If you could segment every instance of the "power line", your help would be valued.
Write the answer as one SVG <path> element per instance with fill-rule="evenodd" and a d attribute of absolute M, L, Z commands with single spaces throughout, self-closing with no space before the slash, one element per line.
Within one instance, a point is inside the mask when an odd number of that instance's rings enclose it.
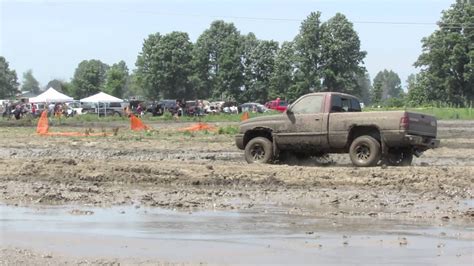
<path fill-rule="evenodd" d="M 148 13 L 152 14 L 169 16 L 192 17 L 210 18 L 221 19 L 251 20 L 258 21 L 269 21 L 292 22 L 303 22 L 304 19 L 287 18 L 267 17 L 236 16 L 218 15 L 205 15 L 201 14 L 181 13 L 170 12 L 154 11 L 149 10 L 145 11 L 137 11 L 143 13 Z M 470 23 L 466 24 L 452 23 L 423 22 L 407 21 L 381 21 L 359 20 L 354 20 L 350 23 L 357 24 L 387 25 L 400 25 L 423 26 L 438 26 L 444 28 L 474 28 L 474 24 Z M 131 12 L 128 10 L 123 10 L 123 12 Z"/>

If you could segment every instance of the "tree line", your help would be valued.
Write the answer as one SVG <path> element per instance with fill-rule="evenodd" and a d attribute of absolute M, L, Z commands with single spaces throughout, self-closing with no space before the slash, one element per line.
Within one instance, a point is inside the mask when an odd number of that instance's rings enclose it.
<path fill-rule="evenodd" d="M 194 44 L 186 32 L 173 32 L 163 35 L 159 33 L 150 34 L 144 41 L 132 72 L 122 60 L 110 66 L 98 60 L 83 60 L 78 66 L 71 81 L 51 80 L 46 87 L 55 88 L 77 98 L 86 97 L 101 90 L 118 97 L 127 97 L 141 95 L 151 100 L 167 98 L 176 99 L 205 99 L 264 102 L 277 97 L 291 101 L 306 93 L 324 91 L 339 91 L 359 96 L 366 104 L 400 106 L 430 104 L 441 101 L 461 106 L 470 105 L 474 96 L 474 9 L 472 4 L 459 1 L 443 12 L 437 31 L 422 40 L 423 52 L 415 63 L 421 72 L 409 76 L 407 83 L 408 92 L 404 93 L 398 73 L 386 69 L 379 72 L 372 83 L 363 63 L 366 53 L 360 49 L 360 40 L 350 21 L 342 14 L 338 13 L 327 21 L 321 21 L 321 12 L 313 12 L 302 22 L 298 33 L 292 41 L 280 43 L 270 40 L 260 40 L 252 33 L 242 35 L 234 24 L 219 20 L 213 22 L 198 38 Z M 15 71 L 8 69 L 8 62 L 0 56 L 0 98 L 11 96 L 19 89 Z M 22 90 L 38 91 L 39 87 L 30 70 L 23 75 Z"/>

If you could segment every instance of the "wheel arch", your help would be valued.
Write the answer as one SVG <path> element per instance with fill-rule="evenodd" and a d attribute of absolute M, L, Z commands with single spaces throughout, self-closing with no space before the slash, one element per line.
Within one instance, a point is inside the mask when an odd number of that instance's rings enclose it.
<path fill-rule="evenodd" d="M 348 136 L 346 144 L 346 149 L 349 149 L 353 141 L 357 138 L 361 136 L 367 135 L 372 137 L 378 141 L 383 146 L 381 147 L 385 146 L 383 143 L 383 136 L 381 131 L 379 127 L 375 125 L 352 125 L 349 130 Z"/>
<path fill-rule="evenodd" d="M 273 134 L 272 136 L 273 131 L 271 128 L 261 127 L 257 127 L 246 131 L 244 135 L 243 141 L 244 147 L 245 147 L 250 140 L 256 137 L 264 137 L 268 139 L 273 143 Z"/>

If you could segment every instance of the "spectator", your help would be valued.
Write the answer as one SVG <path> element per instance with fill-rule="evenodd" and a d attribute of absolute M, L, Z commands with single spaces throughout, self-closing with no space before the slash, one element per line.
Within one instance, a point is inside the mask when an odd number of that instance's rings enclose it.
<path fill-rule="evenodd" d="M 10 102 L 7 102 L 3 115 L 5 117 L 10 118 L 12 110 L 12 106 Z"/>
<path fill-rule="evenodd" d="M 55 104 L 53 111 L 54 109 L 54 116 L 60 118 L 62 112 L 61 107 L 62 109 L 61 104 L 57 103 L 58 104 Z"/>
<path fill-rule="evenodd" d="M 53 116 L 54 114 L 55 109 L 55 105 L 54 103 L 50 103 L 48 106 L 48 112 L 50 116 Z"/>
<path fill-rule="evenodd" d="M 127 117 L 130 117 L 131 113 L 130 108 L 130 104 L 128 105 L 124 108 L 124 112 Z"/>
<path fill-rule="evenodd" d="M 203 108 L 204 108 L 202 100 L 197 100 L 197 115 L 199 116 L 203 115 Z"/>
<path fill-rule="evenodd" d="M 31 104 L 31 113 L 33 117 L 36 117 L 36 108 L 35 104 Z"/>
<path fill-rule="evenodd" d="M 141 117 L 143 114 L 143 109 L 141 105 L 142 104 L 138 104 L 136 111 L 139 116 Z"/>
<path fill-rule="evenodd" d="M 22 108 L 21 110 L 21 105 L 19 104 L 18 103 L 15 107 L 14 113 L 15 119 L 19 120 L 21 118 Z"/>

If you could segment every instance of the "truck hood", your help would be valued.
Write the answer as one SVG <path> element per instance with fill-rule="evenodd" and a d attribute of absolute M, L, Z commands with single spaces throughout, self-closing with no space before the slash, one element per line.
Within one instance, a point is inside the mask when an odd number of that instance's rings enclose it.
<path fill-rule="evenodd" d="M 246 120 L 240 123 L 239 128 L 240 133 L 243 133 L 248 130 L 254 128 L 269 128 L 275 131 L 278 131 L 282 125 L 284 125 L 286 120 L 288 119 L 286 113 L 281 113 L 283 114 L 279 114 L 266 116 L 257 117 Z"/>

